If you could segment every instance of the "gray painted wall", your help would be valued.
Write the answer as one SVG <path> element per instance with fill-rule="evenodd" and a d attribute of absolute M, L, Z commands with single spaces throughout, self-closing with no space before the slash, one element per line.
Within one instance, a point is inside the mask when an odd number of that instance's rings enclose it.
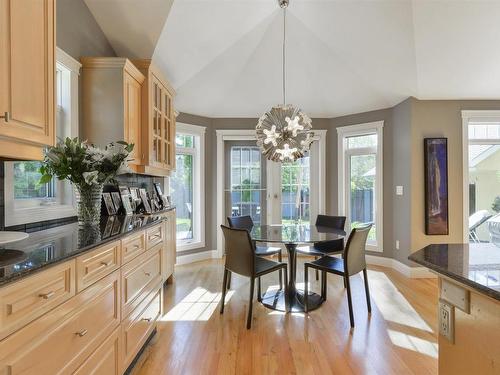
<path fill-rule="evenodd" d="M 83 0 L 60 0 L 56 2 L 57 9 L 56 20 L 57 18 L 56 31 L 57 35 L 56 42 L 57 46 L 76 59 L 79 60 L 81 56 L 116 56 L 115 52 Z"/>
<path fill-rule="evenodd" d="M 207 199 L 205 203 L 206 217 L 205 225 L 206 239 L 206 248 L 193 250 L 185 253 L 187 254 L 216 249 L 216 229 L 217 218 L 216 195 L 217 171 L 216 158 L 217 154 L 216 145 L 216 129 L 254 129 L 258 119 L 248 118 L 217 118 L 213 119 L 182 113 L 177 117 L 177 122 L 203 126 L 207 127 L 206 136 L 206 145 L 205 152 L 206 156 L 205 167 L 206 183 L 205 190 Z M 392 130 L 393 126 L 392 109 L 386 109 L 332 119 L 313 119 L 313 129 L 327 129 L 326 148 L 326 200 L 327 214 L 336 214 L 338 209 L 337 190 L 338 183 L 337 172 L 337 127 L 382 120 L 384 121 L 384 163 L 390 166 L 392 162 Z M 373 253 L 374 255 L 392 257 L 392 245 L 393 241 L 391 228 L 392 224 L 392 203 L 390 193 L 393 188 L 389 188 L 384 194 L 384 253 Z M 384 186 L 392 186 L 391 168 L 384 167 Z"/>
<path fill-rule="evenodd" d="M 392 111 L 392 121 L 394 125 L 392 128 L 392 136 L 388 140 L 392 149 L 392 159 L 385 161 L 385 168 L 391 168 L 392 183 L 385 186 L 386 194 L 392 206 L 392 210 L 391 227 L 386 229 L 391 233 L 390 236 L 392 242 L 386 241 L 387 246 L 392 249 L 392 257 L 406 264 L 410 265 L 407 258 L 410 253 L 411 243 L 411 191 L 412 187 L 411 182 L 411 154 L 409 151 L 411 148 L 411 112 L 413 99 L 410 98 L 394 107 Z M 403 196 L 399 196 L 395 194 L 395 185 L 403 186 Z M 399 250 L 396 249 L 395 244 L 398 239 L 400 243 Z"/>

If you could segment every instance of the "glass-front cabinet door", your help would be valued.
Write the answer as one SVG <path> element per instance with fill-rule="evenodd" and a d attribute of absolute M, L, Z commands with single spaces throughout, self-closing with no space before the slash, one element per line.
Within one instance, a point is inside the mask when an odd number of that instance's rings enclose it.
<path fill-rule="evenodd" d="M 171 170 L 175 168 L 175 118 L 173 106 L 173 96 L 165 87 L 162 83 L 153 76 L 152 84 L 153 96 L 153 107 L 152 154 L 153 162 L 155 166 Z"/>

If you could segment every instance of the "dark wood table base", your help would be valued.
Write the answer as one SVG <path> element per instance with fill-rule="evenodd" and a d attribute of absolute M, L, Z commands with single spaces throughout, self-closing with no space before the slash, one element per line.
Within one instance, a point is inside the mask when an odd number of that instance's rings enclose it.
<path fill-rule="evenodd" d="M 284 290 L 272 290 L 265 293 L 262 298 L 262 304 L 266 307 L 273 310 L 280 311 L 285 311 L 285 305 Z M 291 303 L 290 312 L 304 312 L 304 295 L 303 291 L 297 290 L 294 296 L 291 297 Z M 309 291 L 309 296 L 308 303 L 309 311 L 319 308 L 324 301 L 323 300 L 320 295 Z"/>
<path fill-rule="evenodd" d="M 290 312 L 304 312 L 304 292 L 296 289 L 296 278 L 297 264 L 296 260 L 297 254 L 296 252 L 297 244 L 291 243 L 285 244 L 288 254 L 288 263 L 289 283 L 288 288 L 290 308 Z M 266 292 L 262 299 L 263 305 L 271 309 L 281 311 L 285 311 L 285 304 L 284 291 L 276 291 L 272 291 Z M 313 292 L 309 292 L 308 305 L 308 310 L 310 311 L 318 308 L 324 301 L 321 296 Z"/>

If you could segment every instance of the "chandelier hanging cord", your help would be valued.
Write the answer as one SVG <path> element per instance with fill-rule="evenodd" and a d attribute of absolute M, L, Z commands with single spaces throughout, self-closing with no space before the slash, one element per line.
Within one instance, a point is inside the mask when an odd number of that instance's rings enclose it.
<path fill-rule="evenodd" d="M 282 54 L 282 76 L 283 96 L 283 104 L 285 107 L 286 103 L 286 12 L 288 3 L 286 1 L 285 5 L 282 5 L 283 11 L 283 33 Z"/>
<path fill-rule="evenodd" d="M 286 104 L 286 77 L 287 72 L 286 68 L 286 11 L 289 4 L 289 0 L 278 0 L 279 5 L 283 10 L 283 29 L 282 52 L 282 84 L 283 104 L 274 106 L 267 112 L 259 118 L 256 128 L 257 145 L 261 148 L 262 152 L 268 160 L 279 162 L 292 162 L 305 156 L 309 150 L 310 146 L 313 141 L 312 123 L 310 118 L 300 108 Z"/>

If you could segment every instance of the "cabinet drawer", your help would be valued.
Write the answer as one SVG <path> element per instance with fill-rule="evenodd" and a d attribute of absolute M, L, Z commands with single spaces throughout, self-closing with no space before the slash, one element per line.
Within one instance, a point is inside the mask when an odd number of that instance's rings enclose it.
<path fill-rule="evenodd" d="M 161 268 L 160 259 L 162 247 L 159 247 L 157 251 L 155 249 L 153 253 L 147 252 L 136 258 L 128 264 L 122 268 L 122 316 L 125 317 L 141 302 L 144 297 L 151 289 L 155 285 L 161 280 Z"/>
<path fill-rule="evenodd" d="M 126 238 L 121 241 L 122 247 L 121 252 L 122 250 L 122 265 L 128 262 L 145 251 L 146 250 L 145 241 L 145 232 L 140 232 L 130 236 Z"/>
<path fill-rule="evenodd" d="M 146 231 L 146 249 L 150 249 L 156 245 L 163 242 L 164 238 L 164 226 L 162 222 L 154 227 Z"/>
<path fill-rule="evenodd" d="M 89 286 L 103 277 L 119 268 L 121 262 L 120 255 L 120 241 L 115 241 L 76 258 L 76 281 L 77 293 Z"/>
<path fill-rule="evenodd" d="M 120 322 L 119 295 L 119 272 L 116 271 L 83 291 L 59 307 L 4 340 L 0 344 L 0 373 L 5 373 L 10 375 L 23 374 L 65 374 L 74 372 L 94 350 L 118 327 Z"/>
<path fill-rule="evenodd" d="M 122 366 L 120 358 L 121 352 L 121 332 L 119 327 L 106 340 L 102 345 L 100 345 L 74 374 L 75 375 L 86 375 L 90 374 L 95 375 L 121 375 L 120 371 Z"/>
<path fill-rule="evenodd" d="M 160 315 L 161 308 L 160 285 L 156 285 L 155 289 L 144 300 L 130 315 L 129 317 L 123 320 L 122 325 L 123 362 L 123 371 L 128 367 L 156 325 L 156 321 Z"/>
<path fill-rule="evenodd" d="M 75 295 L 75 262 L 72 260 L 48 269 L 13 284 L 0 289 L 0 340 L 52 309 L 66 301 L 70 298 Z"/>

